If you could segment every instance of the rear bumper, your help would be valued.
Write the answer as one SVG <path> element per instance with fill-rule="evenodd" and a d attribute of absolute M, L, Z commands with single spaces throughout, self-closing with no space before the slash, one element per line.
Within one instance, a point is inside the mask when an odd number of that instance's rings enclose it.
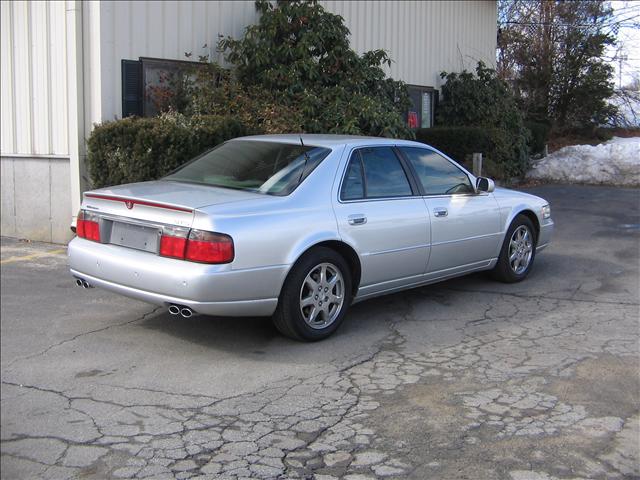
<path fill-rule="evenodd" d="M 233 271 L 232 264 L 220 265 L 207 265 L 161 257 L 150 253 L 76 238 L 70 242 L 68 250 L 71 274 L 87 281 L 94 286 L 103 288 L 119 294 L 160 306 L 167 306 L 173 303 L 187 306 L 198 313 L 220 316 L 271 316 L 275 310 L 280 290 L 288 271 L 288 266 L 283 265 Z"/>

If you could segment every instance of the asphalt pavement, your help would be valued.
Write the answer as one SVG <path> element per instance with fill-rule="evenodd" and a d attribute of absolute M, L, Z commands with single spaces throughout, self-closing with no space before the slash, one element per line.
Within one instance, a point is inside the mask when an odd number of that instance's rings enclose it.
<path fill-rule="evenodd" d="M 522 283 L 505 285 L 478 274 L 368 301 L 354 306 L 336 336 L 310 345 L 281 337 L 266 318 L 172 317 L 164 310 L 97 289 L 78 289 L 67 271 L 64 247 L 1 239 L 1 477 L 6 479 L 205 478 L 290 478 L 363 480 L 368 478 L 553 480 L 640 478 L 640 189 L 548 185 L 528 189 L 550 200 L 556 227 L 554 243 L 537 257 L 531 276 Z"/>

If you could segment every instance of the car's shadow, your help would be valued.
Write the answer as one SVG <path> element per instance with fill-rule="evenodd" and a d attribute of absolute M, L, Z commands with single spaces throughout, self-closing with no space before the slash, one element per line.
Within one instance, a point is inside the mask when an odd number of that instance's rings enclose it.
<path fill-rule="evenodd" d="M 172 315 L 165 311 L 147 317 L 138 324 L 144 328 L 185 341 L 203 346 L 214 351 L 224 351 L 245 357 L 257 358 L 266 355 L 272 360 L 290 360 L 304 355 L 308 361 L 315 357 L 319 360 L 326 361 L 327 352 L 332 351 L 338 357 L 348 356 L 360 347 L 372 346 L 388 333 L 385 324 L 385 315 L 380 315 L 381 312 L 393 312 L 395 303 L 402 300 L 401 295 L 392 295 L 352 306 L 344 323 L 334 335 L 324 341 L 309 343 L 290 339 L 279 333 L 269 317 L 219 317 L 198 315 L 188 318 Z"/>
<path fill-rule="evenodd" d="M 402 312 L 432 302 L 452 307 L 452 319 L 456 317 L 456 305 L 465 299 L 465 292 L 481 292 L 526 295 L 528 291 L 535 296 L 548 289 L 549 278 L 567 273 L 567 260 L 560 255 L 545 252 L 545 256 L 537 260 L 536 267 L 525 281 L 517 284 L 506 284 L 493 281 L 485 271 L 365 301 L 352 306 L 343 325 L 333 336 L 321 342 L 305 343 L 289 339 L 279 333 L 268 317 L 218 317 L 199 315 L 189 318 L 170 315 L 167 311 L 146 318 L 139 324 L 145 328 L 216 350 L 220 350 L 253 357 L 262 355 L 289 356 L 303 350 L 309 354 L 324 349 L 335 351 L 352 351 L 371 345 L 389 335 L 389 322 L 403 322 Z M 567 279 L 567 291 L 571 290 L 573 283 Z M 428 316 L 421 321 L 429 322 Z"/>

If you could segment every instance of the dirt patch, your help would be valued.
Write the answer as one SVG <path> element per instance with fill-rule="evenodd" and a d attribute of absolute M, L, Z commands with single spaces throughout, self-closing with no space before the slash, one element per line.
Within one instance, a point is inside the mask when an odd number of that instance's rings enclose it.
<path fill-rule="evenodd" d="M 596 358 L 585 360 L 576 367 L 574 375 L 569 379 L 561 378 L 554 380 L 546 390 L 566 403 L 583 405 L 591 416 L 606 417 L 604 416 L 630 417 L 640 409 L 640 378 L 638 374 L 638 365 L 636 357 L 624 357 L 609 355 L 601 355 Z"/>

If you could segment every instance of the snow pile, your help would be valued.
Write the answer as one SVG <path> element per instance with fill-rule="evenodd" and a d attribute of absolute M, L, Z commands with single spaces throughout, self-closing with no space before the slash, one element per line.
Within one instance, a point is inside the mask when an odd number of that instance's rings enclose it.
<path fill-rule="evenodd" d="M 567 146 L 538 161 L 534 162 L 530 171 L 526 173 L 526 178 L 567 183 L 602 184 L 628 186 L 640 186 L 640 137 L 624 138 L 614 137 L 611 141 L 595 146 L 585 145 Z"/>

